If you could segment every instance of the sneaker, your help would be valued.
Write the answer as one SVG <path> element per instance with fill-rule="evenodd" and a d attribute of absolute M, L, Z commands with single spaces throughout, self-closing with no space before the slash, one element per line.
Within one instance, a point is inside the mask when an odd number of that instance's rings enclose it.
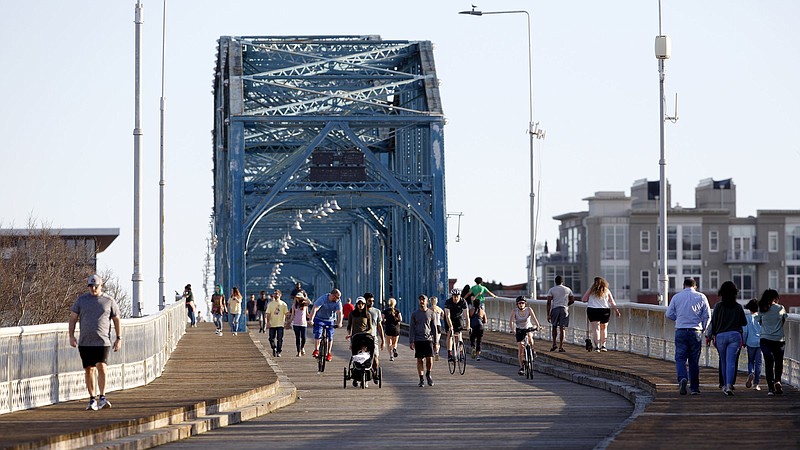
<path fill-rule="evenodd" d="M 86 409 L 86 410 L 90 410 L 97 411 L 99 408 L 96 400 L 93 396 L 89 401 L 87 406 Z"/>
<path fill-rule="evenodd" d="M 440 358 L 438 353 L 437 352 L 434 356 L 434 361 L 439 361 Z"/>
<path fill-rule="evenodd" d="M 682 378 L 679 383 L 679 389 L 680 395 L 686 395 L 687 393 L 687 385 L 688 381 L 686 378 Z"/>
<path fill-rule="evenodd" d="M 369 382 L 367 381 L 365 381 L 363 385 L 364 388 L 368 388 L 369 386 Z"/>
<path fill-rule="evenodd" d="M 481 359 L 480 355 L 476 355 L 476 361 L 480 361 Z"/>
<path fill-rule="evenodd" d="M 276 356 L 276 357 L 280 358 L 281 357 L 281 353 L 279 351 Z"/>
<path fill-rule="evenodd" d="M 726 385 L 723 389 L 723 393 L 727 396 L 733 396 L 734 394 L 732 390 L 727 386 Z"/>
<path fill-rule="evenodd" d="M 392 353 L 393 353 L 393 357 L 397 358 L 398 357 L 398 353 L 396 348 L 393 348 Z"/>
<path fill-rule="evenodd" d="M 556 351 L 558 347 L 555 345 L 553 345 L 550 350 L 552 352 Z"/>
<path fill-rule="evenodd" d="M 419 387 L 424 387 L 424 380 L 421 378 L 418 384 Z"/>
<path fill-rule="evenodd" d="M 747 387 L 745 388 L 751 388 L 755 377 L 753 372 L 749 373 L 745 386 Z"/>
<path fill-rule="evenodd" d="M 275 348 L 272 348 L 272 355 L 273 357 L 277 357 L 277 352 Z"/>
<path fill-rule="evenodd" d="M 110 408 L 112 404 L 108 401 L 104 395 L 100 395 L 98 403 L 97 401 L 97 409 L 101 409 Z"/>
<path fill-rule="evenodd" d="M 301 356 L 301 352 L 299 350 L 296 355 L 296 357 L 300 357 Z"/>
<path fill-rule="evenodd" d="M 520 375 L 521 376 L 525 374 L 524 368 L 520 368 L 518 371 L 518 375 Z"/>
<path fill-rule="evenodd" d="M 314 352 L 312 354 L 313 357 L 315 358 L 319 357 L 319 352 L 318 350 L 314 350 Z"/>
<path fill-rule="evenodd" d="M 690 393 L 690 395 L 694 396 L 696 395 L 700 395 L 700 391 L 698 390 L 692 390 Z"/>
<path fill-rule="evenodd" d="M 754 385 L 756 386 L 753 386 L 753 389 L 757 391 L 760 391 L 761 389 L 762 388 L 758 385 Z"/>
<path fill-rule="evenodd" d="M 558 352 L 564 353 L 565 351 L 566 350 L 562 347 L 563 348 L 559 348 Z"/>
<path fill-rule="evenodd" d="M 394 361 L 394 357 L 390 355 L 390 356 L 389 360 L 392 361 Z"/>
<path fill-rule="evenodd" d="M 775 395 L 773 391 L 769 391 L 767 394 L 767 396 L 773 396 Z"/>
<path fill-rule="evenodd" d="M 301 349 L 300 353 L 301 355 L 305 355 L 305 350 L 303 349 Z"/>
<path fill-rule="evenodd" d="M 325 358 L 327 362 L 333 361 L 332 360 L 332 356 L 331 354 L 327 354 Z"/>
<path fill-rule="evenodd" d="M 605 352 L 607 352 L 608 351 L 606 345 L 602 345 L 600 348 L 600 351 Z"/>
<path fill-rule="evenodd" d="M 600 352 L 601 350 L 599 347 L 597 349 L 596 347 L 594 351 L 596 352 Z"/>
<path fill-rule="evenodd" d="M 215 335 L 219 335 L 219 330 L 215 330 Z"/>
<path fill-rule="evenodd" d="M 430 375 L 426 375 L 426 378 L 428 386 L 433 386 L 434 384 L 434 383 Z"/>
<path fill-rule="evenodd" d="M 782 395 L 783 392 L 782 387 L 780 382 L 775 382 L 774 385 L 774 387 L 776 395 Z"/>

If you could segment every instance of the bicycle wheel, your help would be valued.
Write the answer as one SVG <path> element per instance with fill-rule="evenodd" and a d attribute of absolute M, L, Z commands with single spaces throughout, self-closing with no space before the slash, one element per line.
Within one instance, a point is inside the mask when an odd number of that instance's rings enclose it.
<path fill-rule="evenodd" d="M 455 345 L 451 345 L 452 351 L 448 354 L 448 366 L 450 374 L 454 374 L 456 369 L 456 350 Z"/>
<path fill-rule="evenodd" d="M 456 357 L 459 368 L 459 374 L 464 375 L 466 369 L 467 361 L 465 347 L 463 341 L 457 341 L 457 347 L 458 351 L 456 353 Z"/>
<path fill-rule="evenodd" d="M 533 351 L 529 344 L 526 348 L 526 359 L 525 363 L 526 379 L 533 379 Z"/>
<path fill-rule="evenodd" d="M 324 372 L 327 354 L 328 348 L 328 341 L 323 330 L 323 335 L 320 341 L 319 355 L 318 360 L 318 372 L 322 373 Z"/>

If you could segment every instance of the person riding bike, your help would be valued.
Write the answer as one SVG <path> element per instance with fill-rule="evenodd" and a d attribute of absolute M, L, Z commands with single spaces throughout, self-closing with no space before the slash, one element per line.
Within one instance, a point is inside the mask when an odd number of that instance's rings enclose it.
<path fill-rule="evenodd" d="M 515 333 L 516 341 L 518 345 L 518 357 L 520 368 L 517 374 L 521 375 L 525 375 L 524 366 L 525 341 L 529 333 L 534 330 L 532 320 L 537 328 L 541 325 L 535 315 L 533 309 L 528 306 L 526 299 L 522 296 L 518 296 L 516 299 L 517 308 L 512 311 L 509 321 L 511 333 Z M 533 351 L 533 344 L 531 344 L 532 349 Z"/>
<path fill-rule="evenodd" d="M 311 320 L 313 324 L 313 333 L 315 340 L 315 349 L 313 353 L 314 358 L 319 357 L 319 352 L 320 342 L 324 329 L 327 327 L 329 335 L 328 347 L 326 353 L 326 361 L 331 361 L 331 354 L 334 332 L 333 327 L 341 327 L 342 323 L 342 313 L 341 292 L 337 289 L 333 289 L 329 294 L 325 294 L 321 296 L 314 302 L 311 314 Z"/>
<path fill-rule="evenodd" d="M 462 340 L 461 333 L 464 330 L 469 330 L 469 323 L 467 320 L 466 313 L 469 307 L 466 301 L 461 298 L 461 293 L 459 289 L 455 288 L 451 290 L 451 297 L 445 303 L 445 314 L 447 329 L 448 360 L 454 360 L 452 335 L 457 332 L 458 339 Z"/>

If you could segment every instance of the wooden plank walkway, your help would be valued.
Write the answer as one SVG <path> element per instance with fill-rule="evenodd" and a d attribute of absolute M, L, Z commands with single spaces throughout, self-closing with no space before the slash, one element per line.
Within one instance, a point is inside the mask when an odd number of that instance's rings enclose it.
<path fill-rule="evenodd" d="M 112 409 L 95 412 L 84 411 L 85 401 L 69 402 L 0 416 L 0 448 L 80 448 L 114 439 L 114 448 L 141 448 L 171 442 L 220 426 L 260 416 L 292 402 L 297 402 L 268 416 L 186 440 L 173 446 L 220 446 L 226 439 L 238 448 L 262 447 L 297 448 L 335 443 L 356 448 L 381 446 L 440 447 L 449 448 L 473 445 L 513 447 L 604 448 L 709 448 L 722 446 L 764 448 L 800 448 L 800 392 L 784 384 L 784 396 L 766 397 L 766 390 L 755 391 L 739 386 L 734 397 L 726 397 L 718 390 L 716 369 L 701 369 L 701 396 L 678 396 L 673 363 L 622 352 L 587 353 L 582 347 L 567 345 L 567 353 L 548 353 L 549 343 L 537 341 L 537 367 L 570 380 L 593 384 L 633 399 L 653 397 L 652 403 L 637 406 L 632 419 L 626 419 L 634 407 L 618 396 L 539 374 L 532 382 L 516 375 L 516 367 L 485 360 L 471 361 L 464 376 L 448 374 L 444 359 L 434 366 L 435 387 L 417 388 L 410 350 L 403 344 L 398 361 L 384 361 L 384 388 L 342 389 L 342 371 L 347 353 L 339 331 L 333 363 L 323 376 L 317 374 L 311 357 L 294 358 L 292 333 L 287 331 L 284 358 L 265 357 L 266 335 L 247 335 L 217 337 L 208 323 L 187 332 L 160 378 L 146 387 L 111 393 Z M 489 332 L 485 337 L 486 355 L 507 362 L 514 358 L 513 335 Z M 164 424 L 169 433 L 145 431 Z M 380 439 L 371 437 L 377 431 L 384 433 Z M 626 427 L 620 431 L 616 427 L 625 421 Z"/>
<path fill-rule="evenodd" d="M 343 370 L 349 358 L 343 331 L 338 330 L 334 345 L 334 358 L 323 375 L 317 373 L 315 360 L 308 355 L 295 357 L 293 333 L 287 333 L 282 358 L 271 358 L 296 386 L 299 398 L 296 403 L 266 416 L 167 445 L 166 449 L 211 448 L 220 449 L 305 448 L 461 448 L 475 446 L 486 448 L 557 448 L 592 449 L 613 431 L 632 413 L 633 406 L 620 396 L 537 373 L 533 381 L 517 376 L 517 367 L 489 360 L 475 361 L 470 359 L 464 375 L 449 374 L 444 356 L 433 366 L 434 387 L 418 387 L 415 360 L 405 338 L 401 337 L 398 360 L 391 361 L 384 355 L 382 361 L 384 384 L 380 389 L 373 385 L 366 389 L 343 387 Z M 257 333 L 252 336 L 268 347 L 266 335 Z M 314 348 L 310 341 L 306 348 Z"/>

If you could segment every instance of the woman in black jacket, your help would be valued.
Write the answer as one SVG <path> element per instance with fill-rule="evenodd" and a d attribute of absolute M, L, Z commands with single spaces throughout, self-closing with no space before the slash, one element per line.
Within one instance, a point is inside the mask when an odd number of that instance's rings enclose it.
<path fill-rule="evenodd" d="M 723 371 L 724 385 L 722 389 L 724 394 L 728 396 L 733 396 L 732 386 L 738 363 L 737 354 L 743 343 L 742 331 L 747 322 L 742 306 L 736 301 L 739 290 L 732 281 L 726 281 L 721 286 L 718 293 L 720 300 L 713 308 L 711 320 L 710 335 L 719 353 L 719 364 Z"/>

